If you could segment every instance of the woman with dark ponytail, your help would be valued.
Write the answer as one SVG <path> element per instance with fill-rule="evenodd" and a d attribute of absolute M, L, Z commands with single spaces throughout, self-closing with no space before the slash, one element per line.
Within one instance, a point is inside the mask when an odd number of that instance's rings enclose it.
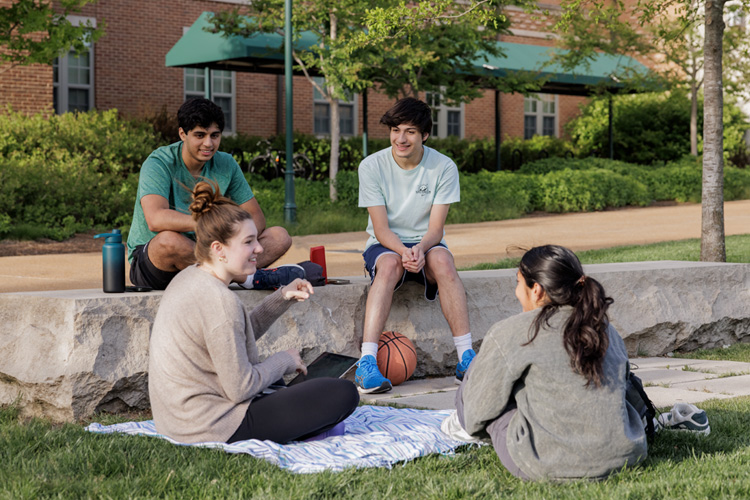
<path fill-rule="evenodd" d="M 476 437 L 489 437 L 502 463 L 512 474 L 525 479 L 544 479 L 603 478 L 627 465 L 637 464 L 647 456 L 647 444 L 643 423 L 635 410 L 626 400 L 626 377 L 629 362 L 623 340 L 608 321 L 607 310 L 613 301 L 597 280 L 585 275 L 578 258 L 568 248 L 549 245 L 532 248 L 522 257 L 517 276 L 516 295 L 524 312 L 494 325 L 485 337 L 480 352 L 472 364 L 456 397 L 458 422 L 469 434 Z"/>
<path fill-rule="evenodd" d="M 181 271 L 166 288 L 155 319 L 150 341 L 149 378 L 149 394 L 156 430 L 182 443 L 213 442 L 231 442 L 250 439 L 270 440 L 281 443 L 308 438 L 341 428 L 340 423 L 353 412 L 360 400 L 354 383 L 341 379 L 323 378 L 313 379 L 267 394 L 265 390 L 284 375 L 307 370 L 295 348 L 277 352 L 260 361 L 256 342 L 293 302 L 306 300 L 314 292 L 310 283 L 299 278 L 266 297 L 261 304 L 248 313 L 236 293 L 227 288 L 231 281 L 255 272 L 257 256 L 264 251 L 257 238 L 257 229 L 249 213 L 219 193 L 216 183 L 200 182 L 195 185 L 190 209 L 196 222 L 195 264 Z"/>

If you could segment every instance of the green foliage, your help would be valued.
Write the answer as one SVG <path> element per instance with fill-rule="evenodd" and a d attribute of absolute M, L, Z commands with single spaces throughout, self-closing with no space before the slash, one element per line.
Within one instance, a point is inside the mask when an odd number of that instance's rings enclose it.
<path fill-rule="evenodd" d="M 94 43 L 103 33 L 103 28 L 94 29 L 89 20 L 79 26 L 74 26 L 67 17 L 95 0 L 61 0 L 53 6 L 51 2 L 43 2 L 36 0 L 13 0 L 9 6 L 0 7 L 0 63 L 9 63 L 13 65 L 25 65 L 37 63 L 50 64 L 55 57 L 72 49 L 79 53 L 87 50 L 86 43 Z"/>
<path fill-rule="evenodd" d="M 683 93 L 674 92 L 670 94 L 660 93 L 641 94 L 618 96 L 613 97 L 613 116 L 614 152 L 615 159 L 624 160 L 632 163 L 649 164 L 658 161 L 669 161 L 677 159 L 690 152 L 689 135 L 690 105 Z M 609 111 L 608 98 L 593 100 L 583 108 L 580 116 L 568 123 L 567 129 L 581 156 L 597 155 L 604 156 L 609 150 L 609 133 L 608 129 Z"/>
<path fill-rule="evenodd" d="M 536 135 L 530 139 L 526 140 L 516 137 L 506 137 L 501 144 L 501 158 L 502 168 L 512 170 L 516 169 L 530 161 L 547 158 L 572 158 L 574 155 L 574 146 L 570 142 L 556 137 Z"/>
<path fill-rule="evenodd" d="M 453 205 L 448 214 L 447 223 L 475 222 L 516 218 L 533 210 L 531 198 L 533 189 L 533 181 L 530 177 L 516 175 L 508 172 L 492 172 L 482 171 L 476 174 L 461 175 L 460 179 L 461 191 L 461 202 Z"/>
<path fill-rule="evenodd" d="M 62 240 L 77 232 L 103 225 L 117 227 L 128 226 L 137 188 L 137 174 L 140 165 L 156 145 L 153 135 L 144 125 L 119 119 L 115 109 L 104 112 L 70 113 L 46 118 L 40 115 L 30 117 L 12 112 L 0 116 L 0 213 L 11 219 L 13 227 L 28 224 L 45 228 L 45 236 Z M 5 233 L 12 234 L 12 228 L 6 228 Z"/>
<path fill-rule="evenodd" d="M 118 118 L 116 110 L 31 118 L 11 112 L 0 116 L 0 238 L 63 238 L 96 227 L 129 229 L 136 194 L 139 168 L 145 158 L 164 140 L 155 133 L 152 121 L 132 122 Z M 456 159 L 461 175 L 462 201 L 450 208 L 448 223 L 474 222 L 515 218 L 532 211 L 568 212 L 647 204 L 654 200 L 701 201 L 701 160 L 689 156 L 667 164 L 646 166 L 597 158 L 546 158 L 524 164 L 518 171 L 494 171 L 494 144 L 489 140 L 470 141 L 453 138 L 431 139 L 430 145 Z M 287 229 L 294 235 L 361 230 L 366 226 L 367 211 L 358 207 L 358 179 L 356 169 L 362 157 L 360 137 L 349 138 L 342 143 L 342 168 L 336 178 L 338 201 L 330 201 L 326 159 L 330 151 L 330 141 L 302 135 L 295 136 L 296 151 L 304 151 L 315 163 L 320 180 L 295 179 L 295 198 L 299 223 Z M 248 180 L 271 225 L 284 225 L 284 179 L 247 174 Z M 725 200 L 750 199 L 750 170 L 725 166 Z M 223 149 L 234 153 L 242 164 L 266 149 L 257 145 L 261 138 L 239 135 L 222 140 Z M 569 143 L 549 138 L 536 138 L 530 141 L 507 141 L 507 147 L 521 147 L 531 155 L 547 150 L 556 154 L 570 150 Z M 369 141 L 372 152 L 388 146 L 386 138 Z M 271 147 L 282 152 L 286 142 L 283 136 L 272 138 Z"/>
<path fill-rule="evenodd" d="M 677 160 L 690 152 L 689 134 L 690 112 L 689 99 L 682 91 L 675 91 L 670 93 L 656 93 L 615 96 L 613 106 L 614 155 L 616 159 L 644 165 Z M 580 116 L 568 123 L 567 129 L 577 150 L 577 156 L 603 156 L 609 152 L 608 97 L 593 100 L 583 108 Z M 747 157 L 747 148 L 744 142 L 744 133 L 750 126 L 747 119 L 739 108 L 728 100 L 724 107 L 724 157 L 727 162 L 730 157 L 738 160 L 738 166 L 744 166 L 741 159 Z M 698 130 L 703 130 L 702 99 L 699 103 Z M 702 153 L 702 139 L 699 133 L 698 151 Z"/>
<path fill-rule="evenodd" d="M 651 199 L 647 188 L 637 180 L 604 169 L 570 170 L 566 169 L 553 172 L 541 177 L 539 184 L 539 204 L 542 210 L 553 212 L 568 212 L 601 210 L 607 207 L 619 207 L 629 205 L 644 206 L 650 203 Z"/>

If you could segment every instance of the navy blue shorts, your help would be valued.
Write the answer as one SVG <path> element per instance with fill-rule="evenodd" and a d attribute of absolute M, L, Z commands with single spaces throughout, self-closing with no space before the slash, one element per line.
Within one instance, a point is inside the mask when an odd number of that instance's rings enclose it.
<path fill-rule="evenodd" d="M 418 273 L 413 273 L 405 270 L 400 280 L 393 289 L 396 290 L 406 281 L 414 281 L 425 286 L 425 298 L 429 301 L 434 301 L 438 293 L 438 287 L 436 283 L 430 283 L 426 278 L 424 268 Z M 398 255 L 396 252 L 383 246 L 382 244 L 376 243 L 368 248 L 362 255 L 365 261 L 365 268 L 371 279 L 371 284 L 375 277 L 377 261 L 383 254 L 391 254 Z M 444 248 L 450 252 L 446 245 L 441 243 L 429 249 L 425 255 L 436 248 Z M 405 246 L 410 248 L 418 243 L 404 243 Z"/>

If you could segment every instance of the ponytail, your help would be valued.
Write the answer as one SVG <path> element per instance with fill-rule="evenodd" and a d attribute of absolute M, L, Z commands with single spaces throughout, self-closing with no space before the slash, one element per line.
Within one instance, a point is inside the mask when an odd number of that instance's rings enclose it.
<path fill-rule="evenodd" d="M 529 289 L 537 282 L 544 290 L 547 301 L 530 327 L 528 346 L 534 340 L 543 326 L 549 326 L 550 319 L 562 305 L 572 306 L 573 310 L 563 330 L 563 344 L 569 356 L 572 369 L 583 376 L 587 381 L 587 386 L 593 384 L 598 387 L 602 384 L 603 371 L 602 366 L 604 357 L 609 345 L 609 338 L 607 333 L 608 319 L 607 310 L 613 302 L 612 298 L 607 296 L 603 287 L 598 281 L 584 274 L 580 262 L 573 252 L 566 248 L 554 245 L 533 248 L 525 253 L 518 268 Z"/>

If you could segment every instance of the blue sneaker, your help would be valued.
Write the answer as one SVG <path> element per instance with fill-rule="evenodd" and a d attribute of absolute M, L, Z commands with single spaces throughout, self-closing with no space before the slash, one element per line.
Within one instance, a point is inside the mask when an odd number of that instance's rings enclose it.
<path fill-rule="evenodd" d="M 367 394 L 372 394 L 386 392 L 392 389 L 392 385 L 390 381 L 381 374 L 378 368 L 375 358 L 371 355 L 366 355 L 357 362 L 357 369 L 355 375 L 355 383 L 360 393 Z"/>
<path fill-rule="evenodd" d="M 472 349 L 468 349 L 470 350 L 465 351 L 462 357 L 461 362 L 457 365 L 456 370 L 456 383 L 460 384 L 464 378 L 465 374 L 474 358 L 476 357 L 476 352 Z"/>
<path fill-rule="evenodd" d="M 274 290 L 284 286 L 292 282 L 297 278 L 305 279 L 306 275 L 304 268 L 295 264 L 289 264 L 273 268 L 257 269 L 253 279 L 253 289 L 260 290 Z"/>

